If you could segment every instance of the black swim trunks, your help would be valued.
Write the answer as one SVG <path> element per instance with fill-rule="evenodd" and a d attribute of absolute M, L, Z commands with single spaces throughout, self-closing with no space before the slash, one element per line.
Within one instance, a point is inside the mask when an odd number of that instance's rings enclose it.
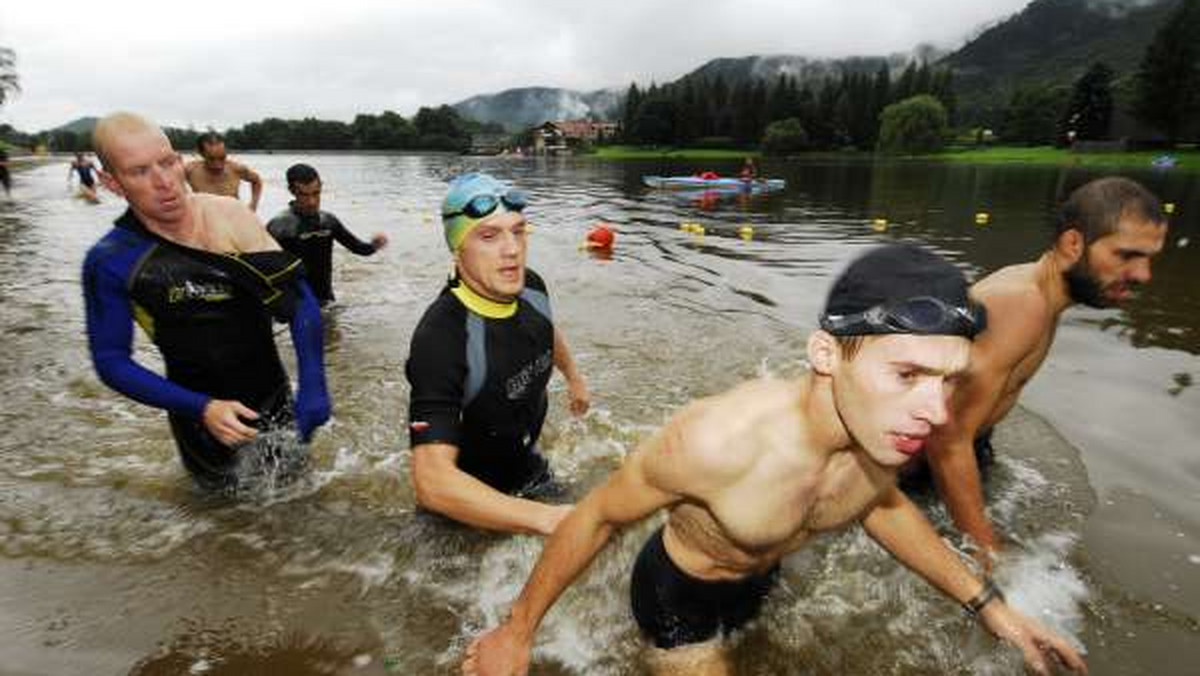
<path fill-rule="evenodd" d="M 757 615 L 766 596 L 778 578 L 778 565 L 765 573 L 734 581 L 708 581 L 695 578 L 680 569 L 669 557 L 663 544 L 663 529 L 659 528 L 642 548 L 634 567 L 631 582 L 631 598 L 633 614 L 641 630 L 658 648 L 667 649 L 703 642 L 717 636 L 718 632 L 725 635 L 741 627 Z"/>

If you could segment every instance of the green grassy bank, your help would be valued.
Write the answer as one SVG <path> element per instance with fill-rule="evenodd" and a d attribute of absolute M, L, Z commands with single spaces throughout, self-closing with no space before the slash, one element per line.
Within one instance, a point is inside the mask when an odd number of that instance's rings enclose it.
<path fill-rule="evenodd" d="M 969 164 L 1020 164 L 1124 168 L 1151 168 L 1154 159 L 1163 155 L 1175 157 L 1176 163 L 1172 170 L 1193 172 L 1200 171 L 1200 150 L 1193 148 L 1168 151 L 1158 150 L 1119 152 L 1076 153 L 1069 150 L 1049 146 L 1029 147 L 998 146 L 985 148 L 949 149 L 941 153 L 923 156 L 919 159 Z"/>
<path fill-rule="evenodd" d="M 939 153 L 912 157 L 896 158 L 968 164 L 1011 164 L 1126 168 L 1151 168 L 1154 159 L 1165 154 L 1175 158 L 1174 171 L 1200 172 L 1200 148 L 1186 148 L 1169 151 L 1157 150 L 1118 152 L 1077 153 L 1069 150 L 1049 146 L 1029 147 L 1007 146 L 994 146 L 982 148 L 951 148 Z M 658 159 L 705 160 L 739 160 L 747 156 L 759 159 L 763 154 L 757 150 L 630 146 L 625 144 L 597 147 L 591 156 L 608 160 Z M 889 156 L 863 152 L 816 151 L 788 156 L 797 160 L 823 160 L 852 159 L 858 161 L 889 158 Z"/>

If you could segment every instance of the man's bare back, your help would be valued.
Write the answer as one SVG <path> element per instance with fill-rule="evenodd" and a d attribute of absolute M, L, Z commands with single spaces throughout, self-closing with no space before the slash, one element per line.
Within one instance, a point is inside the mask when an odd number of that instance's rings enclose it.
<path fill-rule="evenodd" d="M 1003 374 L 1003 386 L 982 424 L 984 429 L 990 428 L 1006 416 L 1016 402 L 1022 390 L 1044 361 L 1054 340 L 1061 308 L 1054 290 L 1043 283 L 1044 270 L 1037 262 L 1002 268 L 973 285 L 972 296 L 987 308 L 990 328 L 973 344 L 971 374 L 990 368 Z"/>
<path fill-rule="evenodd" d="M 254 215 L 244 204 L 230 198 L 206 194 L 192 194 L 187 197 L 189 217 L 177 225 L 164 226 L 151 222 L 147 223 L 148 228 L 167 239 L 181 245 L 216 253 L 242 253 L 279 250 L 279 246 Z"/>

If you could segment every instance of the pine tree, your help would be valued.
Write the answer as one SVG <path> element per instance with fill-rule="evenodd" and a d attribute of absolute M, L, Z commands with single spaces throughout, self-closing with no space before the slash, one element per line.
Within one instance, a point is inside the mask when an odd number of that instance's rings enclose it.
<path fill-rule="evenodd" d="M 634 134 L 634 126 L 638 111 L 642 100 L 642 95 L 635 82 L 631 84 L 626 94 L 622 119 L 622 130 L 625 142 L 632 143 L 636 141 Z"/>
<path fill-rule="evenodd" d="M 1114 74 L 1113 70 L 1102 62 L 1095 62 L 1074 84 L 1073 91 L 1062 121 L 1061 130 L 1064 136 L 1070 137 L 1070 132 L 1074 131 L 1074 137 L 1081 140 L 1100 140 L 1108 138 L 1113 109 L 1113 98 L 1111 84 Z"/>
<path fill-rule="evenodd" d="M 1172 145 L 1182 136 L 1200 115 L 1200 37 L 1200 0 L 1183 0 L 1179 6 L 1169 14 L 1146 50 L 1137 75 L 1137 89 L 1134 110 L 1140 120 L 1162 131 Z"/>

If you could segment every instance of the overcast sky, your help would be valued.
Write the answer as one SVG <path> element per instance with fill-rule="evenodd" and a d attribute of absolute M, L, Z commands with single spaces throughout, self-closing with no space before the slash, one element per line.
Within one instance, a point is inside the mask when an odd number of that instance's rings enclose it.
<path fill-rule="evenodd" d="M 279 3 L 250 0 L 64 2 L 60 0 L 6 0 L 0 4 L 0 45 L 16 49 L 22 93 L 0 111 L 0 120 L 32 133 L 81 117 L 125 109 L 143 113 L 167 125 L 224 128 L 271 116 L 351 120 L 356 113 L 394 110 L 408 117 L 421 106 L 453 103 L 473 95 L 522 86 L 551 86 L 586 90 L 674 79 L 714 57 L 788 53 L 824 57 L 905 53 L 922 41 L 953 48 L 975 31 L 1022 8 L 1029 0 L 570 0 L 337 0 Z"/>

